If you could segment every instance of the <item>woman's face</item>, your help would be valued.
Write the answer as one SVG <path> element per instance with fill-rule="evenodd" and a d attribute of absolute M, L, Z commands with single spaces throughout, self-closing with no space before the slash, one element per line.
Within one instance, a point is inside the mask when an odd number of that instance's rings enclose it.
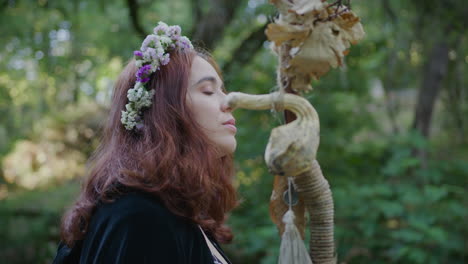
<path fill-rule="evenodd" d="M 188 107 L 192 111 L 197 123 L 202 127 L 206 135 L 213 141 L 220 151 L 220 157 L 234 152 L 236 148 L 236 144 L 235 133 L 236 135 L 235 121 L 231 112 L 232 110 L 222 103 L 226 95 L 223 91 L 224 85 L 216 71 L 207 61 L 199 56 L 196 56 L 193 61 L 190 74 L 188 85 L 186 100 Z M 224 123 L 231 122 L 231 125 Z"/>

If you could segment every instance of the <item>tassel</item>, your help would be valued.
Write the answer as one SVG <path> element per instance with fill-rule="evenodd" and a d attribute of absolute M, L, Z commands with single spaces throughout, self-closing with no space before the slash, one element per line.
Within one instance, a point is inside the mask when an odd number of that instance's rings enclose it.
<path fill-rule="evenodd" d="M 283 217 L 283 222 L 285 225 L 285 229 L 282 235 L 279 258 L 278 264 L 312 264 L 312 262 L 308 252 L 297 228 L 294 223 L 295 216 L 292 208 L 291 193 L 291 184 L 292 178 L 288 177 L 288 183 L 289 208 Z"/>

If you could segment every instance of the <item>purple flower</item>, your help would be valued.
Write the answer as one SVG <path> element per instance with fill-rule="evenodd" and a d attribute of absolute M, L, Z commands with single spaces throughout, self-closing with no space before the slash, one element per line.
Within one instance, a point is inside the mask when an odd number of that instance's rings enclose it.
<path fill-rule="evenodd" d="M 141 51 L 134 51 L 134 55 L 138 57 L 142 57 L 143 55 Z"/>
<path fill-rule="evenodd" d="M 184 36 L 182 36 L 177 42 L 178 47 L 183 49 L 187 49 L 191 48 L 191 44 L 189 39 Z"/>
<path fill-rule="evenodd" d="M 149 65 L 145 65 L 138 69 L 137 74 L 136 72 L 137 81 L 143 82 L 147 82 L 149 79 L 148 77 L 151 72 L 151 65 L 147 64 Z"/>
<path fill-rule="evenodd" d="M 142 74 L 149 74 L 151 69 L 151 65 L 148 64 L 143 66 L 138 70 L 142 72 Z"/>
<path fill-rule="evenodd" d="M 144 126 L 141 122 L 136 124 L 136 128 L 139 130 L 141 130 L 145 127 Z"/>
<path fill-rule="evenodd" d="M 136 77 L 140 77 L 143 76 L 144 72 L 142 69 L 144 68 L 141 68 L 137 71 L 136 76 Z"/>

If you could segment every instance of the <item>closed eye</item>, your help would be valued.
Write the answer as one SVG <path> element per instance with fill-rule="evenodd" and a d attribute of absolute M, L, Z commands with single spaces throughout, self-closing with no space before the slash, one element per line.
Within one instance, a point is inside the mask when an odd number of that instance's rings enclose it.
<path fill-rule="evenodd" d="M 212 92 L 203 92 L 204 94 L 211 95 L 215 93 Z"/>

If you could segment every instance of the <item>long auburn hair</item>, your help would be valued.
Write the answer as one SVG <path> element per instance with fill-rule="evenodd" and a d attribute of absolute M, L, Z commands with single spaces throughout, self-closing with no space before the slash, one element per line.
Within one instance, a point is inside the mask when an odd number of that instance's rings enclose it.
<path fill-rule="evenodd" d="M 120 75 L 115 85 L 108 119 L 104 128 L 100 144 L 88 161 L 88 173 L 82 185 L 80 194 L 76 202 L 63 216 L 61 227 L 61 239 L 70 247 L 84 238 L 92 216 L 100 202 L 112 202 L 117 197 L 125 193 L 125 188 L 140 190 L 158 197 L 172 213 L 190 219 L 212 235 L 221 243 L 230 243 L 233 238 L 232 230 L 223 223 L 227 220 L 227 213 L 239 204 L 232 180 L 234 175 L 233 155 L 229 154 L 220 158 L 214 145 L 203 132 L 185 103 L 189 76 L 193 59 L 198 56 L 207 60 L 222 77 L 219 68 L 209 53 L 198 48 L 193 50 L 170 52 L 170 63 L 161 67 L 151 78 L 148 84 L 155 92 L 151 106 L 143 111 L 143 129 L 138 132 L 126 130 L 120 121 L 121 113 L 127 102 L 127 91 L 135 85 L 137 68 L 132 58 Z"/>

